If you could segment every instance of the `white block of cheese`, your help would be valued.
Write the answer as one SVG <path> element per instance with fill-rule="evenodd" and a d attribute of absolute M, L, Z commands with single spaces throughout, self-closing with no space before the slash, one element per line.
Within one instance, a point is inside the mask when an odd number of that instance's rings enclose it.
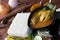
<path fill-rule="evenodd" d="M 8 32 L 8 35 L 20 37 L 27 37 L 28 35 L 29 28 L 27 24 L 28 22 L 28 20 L 30 13 L 18 13 L 12 22 L 12 24 L 10 25 L 10 29 L 9 27 L 7 34 Z"/>

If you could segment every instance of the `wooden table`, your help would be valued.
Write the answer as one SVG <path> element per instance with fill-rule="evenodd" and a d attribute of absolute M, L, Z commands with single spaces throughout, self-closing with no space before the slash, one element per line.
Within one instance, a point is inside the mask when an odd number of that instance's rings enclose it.
<path fill-rule="evenodd" d="M 0 40 L 4 40 L 4 39 L 7 35 L 7 31 L 9 27 L 3 27 L 5 28 L 0 28 Z"/>
<path fill-rule="evenodd" d="M 0 28 L 0 40 L 4 40 L 5 37 L 6 37 L 7 34 L 7 31 L 9 27 Z M 54 2 L 57 5 L 57 8 L 60 8 L 60 0 L 52 0 L 52 2 Z M 7 4 L 8 0 L 1 0 L 0 2 L 2 3 Z M 37 1 L 38 3 L 41 0 Z M 46 2 L 47 0 L 44 0 Z M 36 2 L 36 0 L 35 1 Z M 60 38 L 60 37 L 59 37 Z M 60 40 L 60 39 L 59 40 Z"/>
<path fill-rule="evenodd" d="M 57 5 L 57 8 L 60 8 L 60 0 L 53 0 L 51 1 Z M 38 0 L 35 0 L 31 1 L 33 0 L 28 0 L 29 3 L 37 3 L 41 1 L 40 0 L 36 1 Z M 0 4 L 1 3 L 8 4 L 8 0 L 1 0 Z M 50 0 L 43 0 L 44 3 Z M 21 1 L 24 2 L 26 2 L 26 0 Z M 29 1 L 30 1 L 31 2 L 29 2 Z"/>

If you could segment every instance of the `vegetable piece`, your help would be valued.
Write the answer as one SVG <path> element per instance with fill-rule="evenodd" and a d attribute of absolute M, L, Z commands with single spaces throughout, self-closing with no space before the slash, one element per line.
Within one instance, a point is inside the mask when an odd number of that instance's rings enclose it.
<path fill-rule="evenodd" d="M 46 11 L 42 10 L 40 18 L 40 20 L 38 21 L 43 22 L 45 19 L 46 15 Z M 42 15 L 42 13 L 43 13 L 43 14 Z"/>
<path fill-rule="evenodd" d="M 56 11 L 56 5 L 53 3 L 46 3 L 42 6 L 46 6 L 49 7 L 52 11 Z"/>
<path fill-rule="evenodd" d="M 8 35 L 7 40 L 14 40 L 14 38 L 12 38 L 9 36 Z"/>
<path fill-rule="evenodd" d="M 8 35 L 7 40 L 25 40 L 23 38 L 11 36 L 9 36 Z"/>
<path fill-rule="evenodd" d="M 49 3 L 45 6 L 49 7 L 52 11 L 55 11 L 56 9 L 56 5 L 52 3 Z"/>
<path fill-rule="evenodd" d="M 10 7 L 8 5 L 4 4 L 0 4 L 0 14 L 4 15 L 8 14 L 9 10 L 10 12 Z"/>
<path fill-rule="evenodd" d="M 30 34 L 29 33 L 28 40 L 33 40 L 33 36 Z"/>
<path fill-rule="evenodd" d="M 35 36 L 34 40 L 42 40 L 42 37 L 37 35 L 38 36 Z"/>
<path fill-rule="evenodd" d="M 8 3 L 9 5 L 12 9 L 15 8 L 18 4 L 17 0 L 9 0 Z"/>
<path fill-rule="evenodd" d="M 38 3 L 33 5 L 32 5 L 30 9 L 30 11 L 32 11 L 37 8 L 42 6 L 40 5 L 42 4 Z"/>
<path fill-rule="evenodd" d="M 25 38 L 17 37 L 8 35 L 7 38 L 7 40 L 32 40 L 32 35 L 30 33 L 29 36 Z"/>

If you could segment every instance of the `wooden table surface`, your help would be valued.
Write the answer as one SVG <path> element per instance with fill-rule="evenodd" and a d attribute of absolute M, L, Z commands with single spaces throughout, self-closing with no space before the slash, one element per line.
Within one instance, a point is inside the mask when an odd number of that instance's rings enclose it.
<path fill-rule="evenodd" d="M 7 32 L 7 31 L 9 27 L 3 27 L 5 28 L 0 28 L 0 40 L 4 40 L 5 36 L 6 38 Z M 60 8 L 60 0 L 52 0 L 52 2 L 54 2 L 57 6 L 57 8 Z M 8 0 L 0 0 L 0 4 L 1 3 L 7 4 L 8 2 Z M 47 0 L 44 0 L 45 3 Z M 37 1 L 38 3 L 40 0 Z M 36 2 L 36 0 L 34 0 L 35 2 Z M 25 0 L 23 0 L 23 1 L 24 1 Z M 60 37 L 59 36 L 59 38 L 60 38 Z"/>
<path fill-rule="evenodd" d="M 52 0 L 52 2 L 56 4 L 57 8 L 60 8 L 60 0 Z M 35 0 L 31 1 L 33 0 L 28 0 L 28 2 L 31 3 L 36 3 L 40 2 L 40 0 L 36 1 L 38 0 Z M 8 0 L 1 0 L 0 3 L 8 4 Z M 44 3 L 50 0 L 43 0 Z M 20 2 L 26 2 L 27 0 L 23 0 Z M 29 1 L 30 1 L 31 2 L 29 2 Z"/>

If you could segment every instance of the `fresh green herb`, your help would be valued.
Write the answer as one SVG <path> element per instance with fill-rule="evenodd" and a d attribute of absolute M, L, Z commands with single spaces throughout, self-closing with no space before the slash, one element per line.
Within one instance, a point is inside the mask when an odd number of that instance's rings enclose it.
<path fill-rule="evenodd" d="M 52 10 L 55 11 L 56 9 L 56 5 L 52 3 L 48 3 L 47 6 L 48 7 Z"/>
<path fill-rule="evenodd" d="M 28 37 L 29 40 L 33 40 L 33 37 L 30 33 Z"/>

